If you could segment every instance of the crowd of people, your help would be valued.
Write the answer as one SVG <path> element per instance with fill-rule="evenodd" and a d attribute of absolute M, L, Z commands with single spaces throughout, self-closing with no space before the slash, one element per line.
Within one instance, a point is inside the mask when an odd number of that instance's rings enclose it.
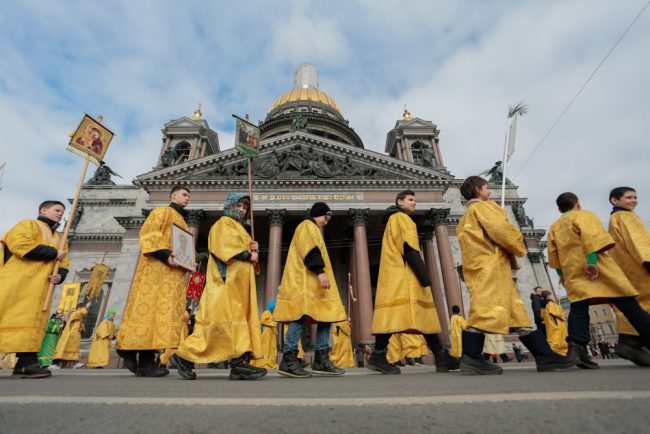
<path fill-rule="evenodd" d="M 550 292 L 538 287 L 531 297 L 535 324 L 531 321 L 512 275 L 520 267 L 516 259 L 527 253 L 523 235 L 491 197 L 487 180 L 471 175 L 459 187 L 468 207 L 457 227 L 465 281 L 470 295 L 469 315 L 464 319 L 458 306 L 452 306 L 450 349 L 446 348 L 430 286 L 430 278 L 422 258 L 416 224 L 411 217 L 417 206 L 415 191 L 401 191 L 386 211 L 372 325 L 374 348 L 367 347 L 366 368 L 386 375 L 401 373 L 399 365 L 418 365 L 431 351 L 437 372 L 459 370 L 465 374 L 492 375 L 504 372 L 495 358 L 508 362 L 503 335 L 515 335 L 532 356 L 538 371 L 599 368 L 590 355 L 589 304 L 608 302 L 615 306 L 619 339 L 613 353 L 640 366 L 650 366 L 650 233 L 634 211 L 637 203 L 636 190 L 626 187 L 615 188 L 609 195 L 613 207 L 608 232 L 594 213 L 582 209 L 578 196 L 567 191 L 555 200 L 561 216 L 548 232 L 548 264 L 555 269 L 571 303 L 568 319 Z M 186 310 L 186 270 L 177 264 L 171 248 L 172 225 L 188 230 L 186 209 L 191 198 L 189 188 L 177 185 L 170 193 L 171 205 L 152 210 L 140 230 L 140 257 L 119 329 L 114 324 L 115 311 L 109 311 L 96 329 L 87 363 L 89 369 L 107 366 L 112 342 L 125 367 L 137 377 L 164 377 L 172 366 L 184 380 L 196 380 L 195 366 L 199 363 L 227 362 L 231 380 L 254 380 L 264 377 L 270 368 L 287 377 L 340 376 L 357 364 L 351 342 L 351 324 L 341 299 L 322 231 L 334 215 L 325 202 L 316 202 L 293 234 L 277 295 L 259 317 L 255 279 L 260 249 L 249 233 L 250 198 L 233 192 L 225 200 L 223 216 L 216 221 L 209 232 L 206 283 L 195 316 Z M 43 378 L 51 375 L 50 367 L 63 367 L 78 360 L 80 341 L 89 304 L 81 304 L 68 317 L 42 309 L 49 283 L 62 283 L 69 269 L 67 246 L 61 247 L 57 228 L 66 209 L 60 201 L 46 201 L 40 205 L 38 219 L 21 221 L 3 237 L 0 258 L 0 353 L 15 353 L 14 378 Z M 301 342 L 302 329 L 315 324 L 315 349 L 311 366 L 305 363 Z M 284 325 L 282 355 L 278 366 L 277 342 L 280 325 Z M 512 343 L 514 358 L 523 361 L 523 349 Z M 53 274 L 55 261 L 62 264 Z"/>

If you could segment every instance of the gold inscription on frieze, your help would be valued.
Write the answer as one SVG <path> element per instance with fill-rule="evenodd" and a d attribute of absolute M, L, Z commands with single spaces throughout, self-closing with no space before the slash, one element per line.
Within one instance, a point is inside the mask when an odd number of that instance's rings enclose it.
<path fill-rule="evenodd" d="M 353 193 L 349 194 L 343 193 L 335 193 L 331 194 L 254 194 L 252 198 L 256 201 L 335 201 L 363 201 L 363 193 Z"/>

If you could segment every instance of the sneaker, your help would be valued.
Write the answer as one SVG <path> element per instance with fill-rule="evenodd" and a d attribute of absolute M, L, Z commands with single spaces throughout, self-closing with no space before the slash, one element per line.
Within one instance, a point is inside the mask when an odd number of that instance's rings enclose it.
<path fill-rule="evenodd" d="M 312 366 L 312 372 L 314 375 L 325 376 L 339 376 L 344 374 L 345 370 L 342 369 L 335 366 L 329 358 L 329 350 L 316 350 L 314 360 Z"/>
<path fill-rule="evenodd" d="M 174 354 L 170 357 L 169 361 L 172 367 L 176 368 L 179 374 L 183 379 L 190 380 L 196 380 L 196 373 L 193 372 L 190 362 L 182 358 L 178 354 Z"/>
<path fill-rule="evenodd" d="M 379 351 L 373 350 L 369 359 L 366 367 L 371 370 L 387 375 L 396 375 L 401 373 L 400 368 L 394 365 L 389 363 L 387 359 L 387 349 Z"/>
<path fill-rule="evenodd" d="M 312 376 L 311 372 L 305 370 L 297 358 L 297 351 L 287 352 L 283 353 L 283 358 L 279 367 L 278 373 L 284 376 L 296 378 L 308 378 Z"/>
<path fill-rule="evenodd" d="M 85 365 L 85 363 L 78 362 L 73 365 L 73 369 L 79 369 L 84 367 Z"/>
<path fill-rule="evenodd" d="M 49 366 L 49 369 L 57 370 L 61 369 L 58 365 L 54 364 L 53 364 Z"/>
<path fill-rule="evenodd" d="M 636 346 L 623 342 L 618 342 L 615 347 L 615 353 L 620 357 L 631 361 L 639 366 L 646 367 L 650 366 L 650 350 L 643 346 Z"/>
<path fill-rule="evenodd" d="M 582 369 L 599 369 L 600 367 L 597 363 L 592 360 L 587 351 L 586 346 L 578 344 L 573 342 L 569 342 L 569 351 L 567 357 L 578 358 L 577 366 Z"/>
<path fill-rule="evenodd" d="M 257 379 L 263 377 L 267 374 L 267 370 L 263 368 L 259 368 L 252 365 L 248 363 L 242 358 L 233 360 L 233 361 L 229 377 L 230 380 L 252 380 Z"/>
<path fill-rule="evenodd" d="M 566 356 L 564 356 L 557 354 L 546 356 L 539 356 L 535 357 L 536 367 L 538 372 L 547 372 L 567 369 L 571 368 L 575 366 L 579 363 L 579 359 L 569 354 Z"/>
<path fill-rule="evenodd" d="M 35 363 L 28 366 L 19 368 L 14 368 L 11 378 L 45 378 L 51 376 L 52 374 L 50 370 L 42 367 L 36 363 Z"/>
<path fill-rule="evenodd" d="M 503 369 L 499 366 L 481 358 L 475 358 L 468 355 L 462 355 L 460 359 L 460 371 L 466 374 L 477 375 L 499 375 L 503 373 Z"/>

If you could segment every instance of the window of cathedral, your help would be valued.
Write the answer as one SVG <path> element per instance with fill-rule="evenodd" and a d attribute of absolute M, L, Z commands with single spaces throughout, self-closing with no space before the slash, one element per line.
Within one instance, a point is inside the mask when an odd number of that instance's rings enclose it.
<path fill-rule="evenodd" d="M 411 144 L 411 152 L 413 159 L 413 163 L 420 165 L 424 164 L 423 163 L 422 152 L 423 144 L 420 142 L 415 142 Z"/>
<path fill-rule="evenodd" d="M 191 145 L 186 142 L 181 142 L 174 147 L 174 164 L 182 163 L 188 160 L 190 155 Z"/>

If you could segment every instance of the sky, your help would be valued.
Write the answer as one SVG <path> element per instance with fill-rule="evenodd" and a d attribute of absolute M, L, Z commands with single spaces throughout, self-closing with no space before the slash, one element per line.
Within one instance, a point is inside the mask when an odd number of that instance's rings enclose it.
<path fill-rule="evenodd" d="M 292 71 L 300 62 L 311 62 L 320 70 L 320 88 L 335 99 L 367 149 L 383 152 L 386 135 L 407 106 L 412 115 L 434 122 L 440 129 L 440 143 L 445 165 L 457 179 L 479 173 L 501 158 L 508 105 L 525 100 L 531 111 L 519 120 L 516 151 L 509 163 L 509 176 L 528 200 L 525 207 L 537 227 L 548 228 L 558 215 L 553 201 L 560 192 L 575 191 L 585 208 L 595 210 L 606 224 L 608 216 L 608 190 L 619 185 L 636 186 L 640 201 L 637 212 L 650 225 L 650 10 L 646 10 L 531 159 L 523 166 L 535 147 L 647 0 L 480 1 L 385 1 L 371 0 L 206 2 L 150 1 L 4 1 L 0 24 L 0 161 L 6 161 L 1 192 L 0 234 L 5 232 L 21 219 L 34 217 L 41 200 L 72 198 L 83 161 L 65 150 L 69 135 L 85 113 L 104 116 L 104 124 L 117 134 L 104 160 L 128 182 L 155 166 L 161 144 L 161 127 L 170 120 L 191 115 L 200 101 L 205 120 L 218 132 L 222 149 L 232 148 L 234 124 L 231 113 L 249 114 L 253 120 L 263 120 L 275 99 L 292 87 Z"/>

